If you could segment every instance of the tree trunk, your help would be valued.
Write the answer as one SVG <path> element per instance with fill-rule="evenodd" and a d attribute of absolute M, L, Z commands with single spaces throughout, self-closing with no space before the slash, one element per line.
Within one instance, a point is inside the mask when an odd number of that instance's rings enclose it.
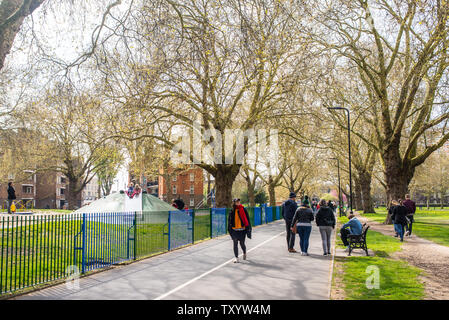
<path fill-rule="evenodd" d="M 358 211 L 360 211 L 363 209 L 362 198 L 362 191 L 360 182 L 358 178 L 354 178 L 354 198 L 353 205 L 356 207 L 352 209 L 354 209 Z"/>
<path fill-rule="evenodd" d="M 274 181 L 273 180 L 272 176 L 270 174 L 268 181 L 269 202 L 270 206 L 274 207 L 275 205 L 276 207 L 276 202 L 275 189 L 276 185 Z"/>
<path fill-rule="evenodd" d="M 403 199 L 408 192 L 408 186 L 410 182 L 413 177 L 414 172 L 414 168 L 410 168 L 407 164 L 403 164 L 402 160 L 399 154 L 399 147 L 398 149 L 388 152 L 388 151 L 383 154 L 383 157 L 385 165 L 385 178 L 387 189 L 387 207 L 390 207 L 391 200 L 398 200 Z M 384 224 L 392 224 L 391 217 L 387 214 Z"/>
<path fill-rule="evenodd" d="M 362 194 L 363 212 L 366 213 L 373 213 L 375 212 L 373 202 L 371 195 L 371 186 L 372 176 L 365 172 L 361 175 L 360 179 L 360 183 Z"/>
<path fill-rule="evenodd" d="M 68 209 L 71 210 L 75 210 L 75 207 L 79 207 L 80 204 L 78 202 L 78 197 L 81 191 L 79 187 L 79 181 L 76 179 L 70 179 L 69 177 L 69 181 L 67 193 Z"/>
<path fill-rule="evenodd" d="M 256 206 L 255 199 L 255 184 L 251 182 L 251 181 L 250 177 L 246 176 L 245 178 L 247 185 L 248 196 L 249 204 L 250 207 L 254 207 Z"/>
<path fill-rule="evenodd" d="M 216 167 L 215 178 L 216 196 L 216 207 L 221 208 L 227 208 L 231 207 L 232 203 L 232 190 L 233 184 L 238 174 L 240 169 L 240 165 L 235 165 L 217 164 Z"/>

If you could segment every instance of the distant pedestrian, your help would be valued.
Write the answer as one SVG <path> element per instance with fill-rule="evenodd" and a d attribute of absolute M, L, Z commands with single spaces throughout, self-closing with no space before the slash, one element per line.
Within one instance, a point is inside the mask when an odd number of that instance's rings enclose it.
<path fill-rule="evenodd" d="M 412 232 L 412 227 L 414 220 L 414 215 L 416 211 L 416 206 L 415 202 L 410 199 L 410 195 L 408 194 L 405 195 L 405 200 L 403 203 L 403 204 L 407 209 L 408 213 L 407 214 L 407 219 L 408 219 L 406 227 L 406 231 L 405 235 L 407 236 L 411 236 Z"/>
<path fill-rule="evenodd" d="M 240 199 L 237 198 L 233 200 L 233 211 L 229 214 L 228 219 L 228 230 L 231 237 L 233 241 L 233 247 L 235 258 L 234 263 L 239 263 L 238 252 L 238 245 L 240 242 L 240 246 L 243 252 L 243 260 L 247 260 L 246 252 L 245 237 L 251 238 L 251 226 L 249 216 L 245 207 L 240 203 Z"/>
<path fill-rule="evenodd" d="M 327 204 L 328 207 L 334 212 L 335 212 L 335 206 L 334 204 L 330 199 Z"/>
<path fill-rule="evenodd" d="M 354 235 L 361 235 L 362 233 L 362 225 L 358 219 L 352 214 L 349 214 L 348 217 L 349 221 L 341 227 L 340 232 L 341 239 L 346 249 L 345 251 L 349 251 L 349 243 L 347 239 L 349 234 Z"/>
<path fill-rule="evenodd" d="M 299 234 L 300 241 L 301 255 L 308 256 L 309 239 L 311 234 L 312 226 L 311 222 L 315 219 L 312 211 L 309 205 L 309 203 L 304 200 L 301 205 L 296 211 L 291 224 L 291 228 L 294 228 L 296 224 L 298 236 Z"/>
<path fill-rule="evenodd" d="M 335 227 L 336 221 L 334 213 L 326 204 L 326 200 L 320 200 L 320 208 L 317 213 L 315 217 L 316 223 L 319 228 L 322 241 L 323 251 L 323 255 L 326 256 L 331 254 L 330 249 L 331 251 L 331 241 L 332 231 Z"/>
<path fill-rule="evenodd" d="M 403 201 L 397 202 L 399 201 L 393 201 L 394 206 L 392 210 L 391 211 L 391 217 L 394 224 L 394 228 L 399 237 L 401 242 L 403 241 L 405 225 L 407 224 L 407 214 L 408 212 L 406 207 L 401 203 Z"/>
<path fill-rule="evenodd" d="M 310 201 L 308 195 L 305 195 L 304 200 L 301 202 L 305 204 L 310 208 L 310 204 L 311 206 Z"/>
<path fill-rule="evenodd" d="M 292 220 L 298 207 L 297 203 L 296 202 L 296 194 L 292 191 L 289 196 L 289 199 L 283 203 L 281 208 L 282 210 L 282 216 L 285 222 L 286 226 L 286 237 L 288 249 L 289 252 L 297 252 L 294 248 L 295 239 L 295 235 L 296 234 L 292 233 L 291 228 Z"/>
<path fill-rule="evenodd" d="M 12 182 L 9 182 L 8 185 L 7 194 L 8 192 L 8 199 L 7 203 L 8 209 L 8 214 L 11 214 L 11 207 L 13 203 L 16 198 L 15 190 L 13 187 Z"/>
<path fill-rule="evenodd" d="M 391 200 L 390 203 L 389 207 L 388 208 L 388 215 L 391 216 L 393 215 L 393 211 L 395 206 L 399 205 L 399 202 L 395 200 Z M 394 231 L 395 229 L 395 237 L 398 237 L 399 235 L 395 228 Z"/>

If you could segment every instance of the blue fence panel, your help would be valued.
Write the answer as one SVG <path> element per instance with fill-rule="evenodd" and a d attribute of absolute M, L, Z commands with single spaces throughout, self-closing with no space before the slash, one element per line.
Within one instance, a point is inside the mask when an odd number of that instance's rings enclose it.
<path fill-rule="evenodd" d="M 135 255 L 134 241 L 135 233 L 135 212 L 123 213 L 119 213 L 90 213 L 84 214 L 83 238 L 83 242 L 82 267 L 83 272 L 100 268 L 125 261 L 134 259 Z"/>
<path fill-rule="evenodd" d="M 215 237 L 226 234 L 227 230 L 226 229 L 226 208 L 212 208 L 211 213 L 211 221 L 212 219 L 211 232 L 212 232 L 211 237 Z"/>
<path fill-rule="evenodd" d="M 192 243 L 192 230 L 193 226 L 192 221 L 193 210 L 177 210 L 173 211 L 170 211 L 170 225 L 169 232 L 170 250 Z"/>
<path fill-rule="evenodd" d="M 254 225 L 257 226 L 262 224 L 262 208 L 260 207 L 255 207 L 254 210 Z"/>
<path fill-rule="evenodd" d="M 268 223 L 273 221 L 273 207 L 266 207 L 265 211 L 266 221 Z"/>
<path fill-rule="evenodd" d="M 280 206 L 277 206 L 276 209 L 276 220 L 280 220 L 281 216 L 280 218 L 280 208 L 281 210 Z"/>

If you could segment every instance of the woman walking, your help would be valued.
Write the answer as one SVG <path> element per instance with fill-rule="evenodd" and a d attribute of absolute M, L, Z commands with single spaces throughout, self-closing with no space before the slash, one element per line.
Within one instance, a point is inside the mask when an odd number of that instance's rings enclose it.
<path fill-rule="evenodd" d="M 241 248 L 243 252 L 243 260 L 246 260 L 246 249 L 245 240 L 246 236 L 251 239 L 251 226 L 249 216 L 247 210 L 240 203 L 240 199 L 233 199 L 233 204 L 232 211 L 228 217 L 228 230 L 231 237 L 233 241 L 233 246 L 235 258 L 234 263 L 239 263 L 238 252 L 238 244 L 240 243 Z"/>
<path fill-rule="evenodd" d="M 389 210 L 391 213 L 392 220 L 394 224 L 394 228 L 396 232 L 400 238 L 400 241 L 403 242 L 404 232 L 405 226 L 407 223 L 407 217 L 406 219 L 407 213 L 408 213 L 407 208 L 397 201 L 393 200 L 392 205 Z"/>
<path fill-rule="evenodd" d="M 317 213 L 315 219 L 316 217 L 316 223 L 319 228 L 320 233 L 322 241 L 323 251 L 323 255 L 326 256 L 331 254 L 330 249 L 331 251 L 331 239 L 332 231 L 335 227 L 336 222 L 334 213 L 332 209 L 326 205 L 326 201 L 324 199 L 320 201 L 320 208 Z"/>
<path fill-rule="evenodd" d="M 309 240 L 312 228 L 312 224 L 311 223 L 314 219 L 313 213 L 309 206 L 309 202 L 303 201 L 301 206 L 297 209 L 293 218 L 291 227 L 293 230 L 296 225 L 298 236 L 299 234 L 300 241 L 301 255 L 308 256 Z"/>

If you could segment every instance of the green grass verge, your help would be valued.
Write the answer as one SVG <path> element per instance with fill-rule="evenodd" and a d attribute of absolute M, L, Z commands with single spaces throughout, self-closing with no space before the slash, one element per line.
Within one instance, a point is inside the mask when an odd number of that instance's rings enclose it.
<path fill-rule="evenodd" d="M 345 293 L 345 299 L 352 300 L 421 300 L 424 296 L 424 287 L 418 278 L 422 271 L 409 265 L 405 262 L 390 258 L 391 254 L 401 249 L 402 244 L 396 238 L 384 235 L 378 232 L 368 230 L 367 237 L 368 248 L 374 251 L 374 256 L 365 256 L 335 257 L 336 267 L 334 271 L 334 277 L 341 277 L 339 282 L 343 284 Z M 367 279 L 370 274 L 367 270 L 369 266 L 374 266 L 378 268 L 379 272 L 379 289 L 374 288 L 369 289 L 366 283 Z M 347 221 L 346 216 L 337 219 L 341 225 Z M 337 241 L 337 247 L 344 248 L 340 238 Z M 342 274 L 337 273 L 337 269 L 341 270 Z"/>
<path fill-rule="evenodd" d="M 418 210 L 415 214 L 412 233 L 420 237 L 442 245 L 449 246 L 449 210 Z M 371 220 L 381 223 L 385 221 L 386 215 L 386 209 L 376 210 L 376 213 L 361 214 Z"/>

